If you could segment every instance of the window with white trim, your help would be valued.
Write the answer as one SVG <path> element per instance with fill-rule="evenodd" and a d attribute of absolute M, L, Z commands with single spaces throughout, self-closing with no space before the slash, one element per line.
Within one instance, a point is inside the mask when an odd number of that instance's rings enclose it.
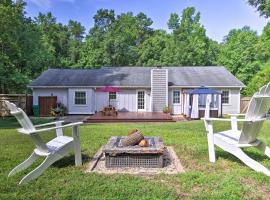
<path fill-rule="evenodd" d="M 109 100 L 116 100 L 117 98 L 116 92 L 109 92 Z"/>
<path fill-rule="evenodd" d="M 75 105 L 86 105 L 86 92 L 84 91 L 75 91 L 75 101 L 74 99 Z"/>
<path fill-rule="evenodd" d="M 173 103 L 175 104 L 179 104 L 180 102 L 180 91 L 173 91 Z"/>
<path fill-rule="evenodd" d="M 230 99 L 228 98 L 230 98 L 230 94 L 228 90 L 224 91 L 222 91 L 222 100 L 221 98 L 222 104 L 229 104 L 230 103 Z"/>

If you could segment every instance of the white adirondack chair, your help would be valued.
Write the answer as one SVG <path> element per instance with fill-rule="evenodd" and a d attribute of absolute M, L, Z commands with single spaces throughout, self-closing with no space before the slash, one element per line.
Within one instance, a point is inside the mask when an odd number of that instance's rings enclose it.
<path fill-rule="evenodd" d="M 258 162 L 249 157 L 241 148 L 255 147 L 261 151 L 270 158 L 270 149 L 261 141 L 256 138 L 262 126 L 264 121 L 270 119 L 268 113 L 270 106 L 270 82 L 268 84 L 262 87 L 259 92 L 255 93 L 250 102 L 246 113 L 244 119 L 237 119 L 237 115 L 231 115 L 231 119 L 211 118 L 203 118 L 206 126 L 208 140 L 209 160 L 214 163 L 216 161 L 215 152 L 215 145 L 232 154 L 241 160 L 245 164 L 254 170 L 258 172 L 264 173 L 265 175 L 270 176 L 270 172 L 268 169 Z M 224 131 L 216 133 L 213 132 L 213 128 L 212 121 L 227 121 L 231 122 L 231 130 Z M 241 131 L 237 129 L 237 122 L 243 122 L 243 127 Z"/>
<path fill-rule="evenodd" d="M 74 150 L 75 154 L 75 162 L 76 166 L 80 166 L 82 163 L 80 148 L 79 131 L 79 126 L 82 122 L 73 123 L 65 125 L 62 125 L 62 121 L 53 122 L 34 126 L 28 117 L 23 110 L 19 108 L 14 104 L 8 101 L 4 101 L 11 114 L 15 116 L 22 127 L 22 128 L 17 129 L 19 133 L 27 135 L 31 138 L 36 147 L 30 157 L 23 162 L 17 166 L 10 172 L 8 176 L 11 176 L 25 169 L 31 165 L 38 157 L 46 157 L 44 161 L 36 168 L 24 177 L 19 183 L 20 184 L 26 183 L 31 180 L 36 178 L 42 174 L 48 167 L 58 160 L 62 158 L 66 155 L 71 151 Z M 50 131 L 55 129 L 57 137 L 53 139 L 47 143 L 43 142 L 43 141 L 39 135 L 41 133 Z M 63 131 L 62 129 L 68 127 L 72 127 L 72 131 L 73 137 L 63 136 Z M 48 128 L 39 129 L 42 127 L 46 127 Z M 48 127 L 52 125 L 54 127 Z"/>

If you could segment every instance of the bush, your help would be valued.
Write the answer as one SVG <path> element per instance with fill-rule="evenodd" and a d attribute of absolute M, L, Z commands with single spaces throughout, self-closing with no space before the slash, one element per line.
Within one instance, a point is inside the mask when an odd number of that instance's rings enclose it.
<path fill-rule="evenodd" d="M 57 117 L 63 116 L 66 115 L 67 111 L 67 109 L 64 105 L 63 103 L 59 102 L 58 103 L 57 101 L 56 106 L 55 108 L 52 108 L 51 113 L 52 116 Z"/>
<path fill-rule="evenodd" d="M 163 111 L 163 113 L 171 113 L 172 111 L 170 107 L 166 106 L 164 106 Z"/>

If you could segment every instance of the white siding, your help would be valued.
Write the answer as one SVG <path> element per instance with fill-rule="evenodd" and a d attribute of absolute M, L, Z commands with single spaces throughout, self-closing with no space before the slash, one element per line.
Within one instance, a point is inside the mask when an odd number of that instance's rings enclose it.
<path fill-rule="evenodd" d="M 78 88 L 71 88 L 73 89 L 68 89 L 68 113 L 71 114 L 93 114 L 95 110 L 95 102 L 94 93 L 93 89 L 85 88 L 86 89 Z M 75 105 L 75 91 L 85 91 L 86 93 L 86 105 Z"/>
<path fill-rule="evenodd" d="M 137 112 L 137 91 L 140 90 L 140 89 L 121 89 L 121 91 L 117 93 L 117 97 L 116 101 L 110 101 L 111 105 L 115 106 L 119 111 L 128 112 Z M 96 100 L 96 111 L 99 111 L 103 109 L 103 107 L 108 105 L 109 103 L 108 93 L 102 92 L 95 92 Z M 150 107 L 150 89 L 141 89 L 141 90 L 145 91 L 146 111 L 149 112 L 150 112 L 151 108 Z"/>
<path fill-rule="evenodd" d="M 67 107 L 68 107 L 68 89 L 55 89 L 49 88 L 51 89 L 39 88 L 35 88 L 37 89 L 33 89 L 33 105 L 38 105 L 38 97 L 41 96 L 57 96 L 57 102 L 61 102 L 62 103 Z"/>
<path fill-rule="evenodd" d="M 95 91 L 95 99 L 96 103 L 95 107 L 95 111 L 97 111 L 97 112 L 102 110 L 105 106 L 108 106 L 109 102 L 109 100 L 108 93 L 104 92 L 99 92 Z"/>
<path fill-rule="evenodd" d="M 121 89 L 121 91 L 117 93 L 117 99 L 115 103 L 111 103 L 116 106 L 119 111 L 128 112 L 137 112 L 137 91 L 141 90 L 139 89 Z M 151 108 L 150 107 L 150 89 L 140 89 L 144 91 L 145 91 L 145 100 L 146 112 L 150 112 Z M 108 100 L 106 100 L 106 105 L 108 104 Z M 102 102 L 102 100 L 100 97 L 100 101 Z M 108 99 L 108 96 L 105 97 Z M 104 96 L 103 98 L 105 98 Z"/>
<path fill-rule="evenodd" d="M 132 90 L 123 90 L 117 94 L 118 107 L 117 105 L 117 107 L 119 111 L 124 111 L 135 112 L 136 110 L 136 90 L 134 89 Z"/>
<path fill-rule="evenodd" d="M 220 89 L 220 88 L 216 90 L 223 91 L 229 91 L 229 104 L 222 104 L 222 113 L 225 114 L 233 114 L 240 113 L 240 98 L 241 96 L 240 89 L 230 89 L 226 88 Z"/>

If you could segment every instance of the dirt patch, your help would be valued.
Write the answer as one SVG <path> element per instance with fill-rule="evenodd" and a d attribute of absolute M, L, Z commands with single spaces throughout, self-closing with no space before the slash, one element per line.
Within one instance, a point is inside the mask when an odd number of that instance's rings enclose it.
<path fill-rule="evenodd" d="M 247 187 L 251 188 L 252 189 L 247 192 L 250 199 L 254 199 L 269 200 L 270 191 L 270 187 L 264 184 L 258 183 L 254 179 L 247 177 L 245 178 L 241 178 L 240 181 Z"/>

